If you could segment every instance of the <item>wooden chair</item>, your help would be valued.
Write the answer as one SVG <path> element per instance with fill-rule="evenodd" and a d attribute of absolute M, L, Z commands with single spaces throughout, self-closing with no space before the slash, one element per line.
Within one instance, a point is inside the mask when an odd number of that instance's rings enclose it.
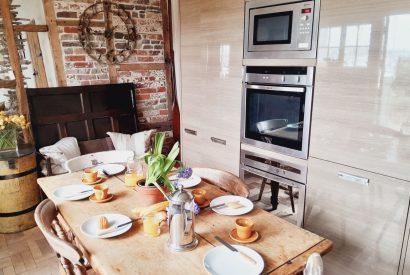
<path fill-rule="evenodd" d="M 82 170 L 89 167 L 95 166 L 99 164 L 116 163 L 126 163 L 128 159 L 134 157 L 134 151 L 125 151 L 127 150 L 121 151 L 114 150 L 110 151 L 99 152 L 83 155 L 66 161 L 64 165 L 67 170 L 71 173 Z"/>
<path fill-rule="evenodd" d="M 228 172 L 220 170 L 209 168 L 193 168 L 193 173 L 209 183 L 219 187 L 223 190 L 228 192 L 234 195 L 245 197 L 249 197 L 249 191 L 245 183 L 238 177 Z"/>
<path fill-rule="evenodd" d="M 86 265 L 86 261 L 80 249 L 76 246 L 72 244 L 70 239 L 60 225 L 57 219 L 57 210 L 52 200 L 46 199 L 38 205 L 35 211 L 35 220 L 39 228 L 52 248 L 56 253 L 60 263 L 60 270 L 62 274 L 69 274 L 82 275 L 87 274 L 87 268 L 91 268 Z"/>

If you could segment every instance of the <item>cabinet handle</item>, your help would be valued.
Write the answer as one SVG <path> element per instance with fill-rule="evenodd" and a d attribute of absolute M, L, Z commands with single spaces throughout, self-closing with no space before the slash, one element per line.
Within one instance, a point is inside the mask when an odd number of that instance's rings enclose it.
<path fill-rule="evenodd" d="M 213 137 L 211 137 L 211 141 L 215 143 L 220 143 L 218 144 L 226 145 L 226 140 L 221 139 Z"/>
<path fill-rule="evenodd" d="M 362 177 L 350 174 L 343 172 L 338 172 L 338 176 L 340 179 L 356 183 L 366 186 L 370 185 L 369 184 L 369 179 L 367 178 Z"/>
<path fill-rule="evenodd" d="M 186 128 L 184 129 L 185 133 L 196 136 L 197 135 L 197 131 Z"/>

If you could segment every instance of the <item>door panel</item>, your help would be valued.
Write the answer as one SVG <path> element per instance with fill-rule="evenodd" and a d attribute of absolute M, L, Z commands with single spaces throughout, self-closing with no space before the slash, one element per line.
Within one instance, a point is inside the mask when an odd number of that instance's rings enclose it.
<path fill-rule="evenodd" d="M 312 123 L 310 155 L 311 156 L 410 181 L 409 165 L 410 151 L 410 79 L 409 75 L 410 63 L 410 43 L 401 42 L 401 35 L 410 32 L 410 8 L 408 0 L 389 1 L 385 2 L 372 0 L 352 1 L 321 0 L 321 7 L 319 41 Z"/>
<path fill-rule="evenodd" d="M 410 182 L 403 181 L 360 170 L 316 159 L 310 157 L 309 164 L 308 179 L 306 189 L 306 201 L 304 222 L 306 229 L 334 241 L 334 246 L 331 252 L 323 258 L 327 275 L 351 274 L 370 275 L 380 274 L 384 275 L 397 274 L 410 195 Z M 345 178 L 356 176 L 369 180 L 368 186 L 342 179 L 338 176 L 339 172 L 345 173 Z"/>

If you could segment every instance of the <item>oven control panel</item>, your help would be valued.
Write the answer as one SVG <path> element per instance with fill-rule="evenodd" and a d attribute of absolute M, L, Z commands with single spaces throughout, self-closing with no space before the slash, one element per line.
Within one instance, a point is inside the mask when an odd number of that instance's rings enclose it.
<path fill-rule="evenodd" d="M 273 84 L 288 85 L 313 86 L 313 81 L 314 67 L 254 67 L 248 66 L 246 69 L 245 82 L 248 83 Z"/>
<path fill-rule="evenodd" d="M 298 40 L 297 47 L 302 50 L 305 49 L 310 49 L 311 45 L 312 34 L 313 26 L 313 3 L 309 2 L 307 2 L 300 11 L 298 30 L 299 28 L 298 35 Z"/>

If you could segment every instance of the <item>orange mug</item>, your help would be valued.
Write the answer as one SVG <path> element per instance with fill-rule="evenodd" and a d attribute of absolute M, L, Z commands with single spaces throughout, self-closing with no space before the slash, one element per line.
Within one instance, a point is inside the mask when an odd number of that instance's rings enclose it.
<path fill-rule="evenodd" d="M 235 220 L 237 234 L 240 239 L 247 239 L 252 235 L 253 227 L 254 224 L 252 220 L 248 218 L 239 218 Z"/>
<path fill-rule="evenodd" d="M 206 200 L 205 196 L 206 192 L 206 190 L 199 188 L 197 189 L 192 190 L 192 194 L 194 195 L 194 200 L 198 205 L 202 205 Z"/>
<path fill-rule="evenodd" d="M 85 169 L 82 176 L 83 181 L 87 182 L 88 183 L 96 182 L 97 180 L 98 171 L 97 170 L 89 169 Z"/>
<path fill-rule="evenodd" d="M 104 184 L 101 184 L 94 187 L 94 193 L 97 200 L 103 200 L 107 198 L 108 196 L 108 192 L 109 190 L 108 185 Z"/>

